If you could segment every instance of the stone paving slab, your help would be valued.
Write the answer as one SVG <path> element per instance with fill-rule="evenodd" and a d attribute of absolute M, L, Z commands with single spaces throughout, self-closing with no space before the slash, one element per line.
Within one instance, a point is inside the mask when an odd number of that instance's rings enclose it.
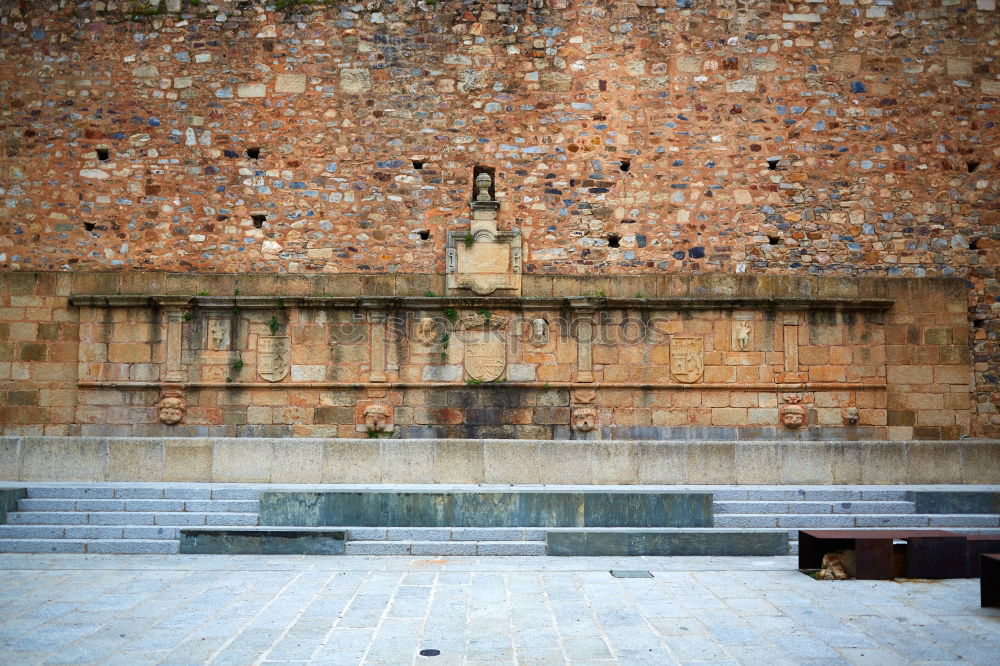
<path fill-rule="evenodd" d="M 754 664 L 853 663 L 905 664 L 921 662 L 995 664 L 1000 650 L 1000 611 L 979 608 L 978 580 L 817 582 L 796 571 L 793 557 L 581 557 L 577 558 L 511 557 L 210 556 L 3 554 L 0 565 L 0 663 L 145 664 L 581 664 Z M 653 578 L 614 578 L 611 569 L 650 570 Z M 418 655 L 424 648 L 441 651 L 433 658 Z"/>

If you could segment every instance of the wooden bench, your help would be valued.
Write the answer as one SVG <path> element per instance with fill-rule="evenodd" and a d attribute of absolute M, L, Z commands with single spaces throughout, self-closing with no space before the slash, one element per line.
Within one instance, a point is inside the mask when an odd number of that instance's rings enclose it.
<path fill-rule="evenodd" d="M 966 535 L 940 530 L 902 530 L 799 530 L 799 569 L 820 569 L 824 554 L 841 550 L 853 550 L 855 554 L 856 579 L 890 579 L 898 577 L 939 579 L 967 577 Z M 896 541 L 905 541 L 905 546 L 893 548 Z"/>
<path fill-rule="evenodd" d="M 1000 607 L 1000 554 L 984 554 L 980 556 L 980 569 L 981 607 Z"/>
<path fill-rule="evenodd" d="M 978 535 L 967 535 L 967 577 L 972 578 L 980 577 L 981 554 L 995 554 L 1000 553 L 1000 535 L 994 534 L 980 534 Z"/>

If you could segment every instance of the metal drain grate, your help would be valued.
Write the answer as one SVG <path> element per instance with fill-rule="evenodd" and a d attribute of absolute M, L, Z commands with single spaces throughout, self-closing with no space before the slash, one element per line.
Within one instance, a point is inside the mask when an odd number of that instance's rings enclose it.
<path fill-rule="evenodd" d="M 611 576 L 618 578 L 651 578 L 653 577 L 650 571 L 646 570 L 610 570 Z"/>

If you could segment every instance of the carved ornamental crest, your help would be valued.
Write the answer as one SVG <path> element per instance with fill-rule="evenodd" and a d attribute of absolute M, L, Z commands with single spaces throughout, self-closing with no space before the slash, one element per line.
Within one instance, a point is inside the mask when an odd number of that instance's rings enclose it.
<path fill-rule="evenodd" d="M 470 379 L 485 382 L 494 381 L 502 377 L 506 368 L 506 339 L 505 334 L 508 324 L 508 318 L 492 315 L 475 314 L 464 317 L 459 321 L 464 345 L 464 364 L 466 373 Z"/>
<path fill-rule="evenodd" d="M 683 337 L 673 336 L 670 340 L 670 355 L 671 373 L 675 379 L 683 383 L 694 383 L 702 377 L 704 370 L 704 356 L 703 339 L 699 337 Z"/>
<path fill-rule="evenodd" d="M 258 336 L 257 356 L 258 374 L 265 380 L 271 382 L 278 382 L 285 378 L 288 374 L 290 362 L 290 336 Z"/>

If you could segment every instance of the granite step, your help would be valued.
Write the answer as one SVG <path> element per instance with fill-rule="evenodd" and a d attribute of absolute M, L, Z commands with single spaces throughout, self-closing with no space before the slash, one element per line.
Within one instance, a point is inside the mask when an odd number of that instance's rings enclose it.
<path fill-rule="evenodd" d="M 179 527 L 169 526 L 125 525 L 108 526 L 100 525 L 69 525 L 23 524 L 0 525 L 0 539 L 77 539 L 92 540 L 115 539 L 178 539 Z"/>
<path fill-rule="evenodd" d="M 451 527 L 438 528 L 434 527 L 334 527 L 330 528 L 345 530 L 347 541 L 399 541 L 442 542 L 448 541 L 467 542 L 537 541 L 544 542 L 546 537 L 546 528 L 501 528 Z"/>
<path fill-rule="evenodd" d="M 66 511 L 45 512 L 41 511 L 11 512 L 7 517 L 8 524 L 15 525 L 35 524 L 40 525 L 126 525 L 134 526 L 145 525 L 178 526 L 211 525 L 228 526 L 258 525 L 258 513 L 206 512 L 100 512 Z"/>
<path fill-rule="evenodd" d="M 78 485 L 54 485 L 32 486 L 24 484 L 27 488 L 27 498 L 32 499 L 170 499 L 195 500 L 257 500 L 262 490 L 268 488 L 266 484 L 251 486 L 216 486 L 205 484 L 162 484 L 128 485 L 106 484 Z"/>
<path fill-rule="evenodd" d="M 76 539 L 0 539 L 0 552 L 11 553 L 105 553 L 128 554 L 175 554 L 179 552 L 179 543 L 176 539 L 166 540 L 140 539 L 106 539 L 98 540 Z"/>
<path fill-rule="evenodd" d="M 994 514 L 818 514 L 791 513 L 785 514 L 740 514 L 731 513 L 715 515 L 713 526 L 723 528 L 784 528 L 815 529 L 925 527 L 934 528 L 957 527 L 984 528 L 1000 526 L 1000 515 Z"/>
<path fill-rule="evenodd" d="M 914 502 L 898 501 L 857 501 L 853 500 L 837 501 L 798 500 L 778 501 L 717 501 L 713 501 L 713 510 L 715 514 L 868 514 L 902 514 L 915 513 L 915 506 Z"/>
<path fill-rule="evenodd" d="M 495 556 L 499 555 L 520 556 L 534 556 L 545 555 L 546 546 L 544 541 L 451 541 L 383 541 L 346 541 L 346 555 L 409 555 L 432 556 Z"/>
<path fill-rule="evenodd" d="M 81 511 L 88 512 L 211 512 L 254 513 L 258 511 L 259 502 L 255 500 L 177 499 L 131 499 L 30 498 L 17 501 L 17 511 L 22 512 L 32 511 L 49 512 Z"/>

